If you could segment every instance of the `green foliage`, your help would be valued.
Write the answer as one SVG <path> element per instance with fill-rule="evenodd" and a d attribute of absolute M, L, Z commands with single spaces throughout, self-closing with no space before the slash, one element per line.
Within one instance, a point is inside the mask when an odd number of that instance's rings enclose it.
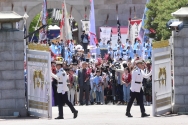
<path fill-rule="evenodd" d="M 156 34 L 149 34 L 149 37 L 154 38 L 156 41 L 165 40 L 169 39 L 171 35 L 171 31 L 170 30 L 166 28 L 166 24 L 170 19 L 174 19 L 173 18 L 171 15 L 171 13 L 175 12 L 175 11 L 184 6 L 188 3 L 188 0 L 150 0 L 150 2 L 146 5 L 149 10 L 147 11 L 146 15 L 145 28 L 148 29 L 154 29 L 156 32 Z"/>
<path fill-rule="evenodd" d="M 29 33 L 30 33 L 35 31 L 35 27 L 36 27 L 40 17 L 40 13 L 36 15 L 32 21 L 29 28 Z M 48 18 L 47 21 L 47 22 L 48 25 L 52 24 L 53 19 L 52 18 Z M 39 22 L 38 27 L 40 27 L 41 22 Z M 36 33 L 36 36 L 38 36 L 38 33 Z"/>

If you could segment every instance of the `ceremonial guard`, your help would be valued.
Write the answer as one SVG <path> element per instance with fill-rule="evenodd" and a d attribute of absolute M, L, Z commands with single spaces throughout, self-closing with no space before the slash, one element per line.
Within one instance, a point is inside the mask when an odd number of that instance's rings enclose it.
<path fill-rule="evenodd" d="M 136 99 L 134 98 L 138 98 L 140 103 L 141 115 L 141 117 L 147 117 L 151 115 L 145 113 L 145 110 L 143 102 L 143 95 L 142 84 L 143 78 L 148 78 L 152 75 L 152 71 L 151 70 L 149 74 L 145 74 L 143 70 L 144 69 L 144 65 L 142 64 L 144 64 L 143 60 L 136 60 L 135 63 L 136 63 L 136 67 L 135 68 L 132 72 L 132 78 L 130 92 L 130 99 L 127 107 L 126 116 L 131 117 L 133 116 L 130 114 L 130 110 L 134 100 Z"/>
<path fill-rule="evenodd" d="M 69 89 L 67 85 L 68 77 L 66 73 L 62 67 L 63 62 L 59 61 L 56 61 L 56 65 L 57 71 L 56 75 L 52 73 L 51 74 L 52 77 L 57 80 L 58 84 L 57 83 L 58 103 L 59 116 L 56 118 L 54 119 L 64 119 L 63 114 L 63 105 L 66 104 L 68 105 L 74 115 L 73 118 L 76 118 L 78 114 L 78 111 L 73 107 L 72 103 L 68 100 L 67 91 L 69 91 Z"/>

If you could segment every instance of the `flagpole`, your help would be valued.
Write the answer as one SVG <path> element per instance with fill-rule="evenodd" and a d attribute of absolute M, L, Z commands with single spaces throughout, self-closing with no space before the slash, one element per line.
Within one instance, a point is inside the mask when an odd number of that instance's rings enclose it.
<path fill-rule="evenodd" d="M 41 13 L 37 23 L 35 27 L 35 31 L 37 29 L 42 16 L 41 17 Z M 32 39 L 30 41 L 31 43 L 35 34 L 33 34 L 32 37 Z M 42 14 L 42 11 L 41 12 Z M 39 33 L 39 35 L 40 35 L 40 34 Z"/>

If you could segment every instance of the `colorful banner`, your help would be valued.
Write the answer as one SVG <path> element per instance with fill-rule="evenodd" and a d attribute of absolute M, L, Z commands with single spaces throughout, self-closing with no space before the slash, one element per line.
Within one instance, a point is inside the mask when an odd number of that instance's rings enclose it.
<path fill-rule="evenodd" d="M 100 27 L 100 38 L 102 43 L 105 43 L 106 46 L 108 40 L 110 40 L 111 36 L 111 34 L 112 28 L 110 27 Z"/>
<path fill-rule="evenodd" d="M 129 39 L 132 43 L 133 46 L 135 39 L 136 38 L 138 38 L 140 29 L 141 29 L 142 20 L 140 19 L 136 20 L 130 20 L 129 23 Z"/>
<path fill-rule="evenodd" d="M 45 25 L 47 24 L 46 19 L 47 21 L 47 1 L 45 0 L 43 2 L 42 18 L 42 24 Z"/>
<path fill-rule="evenodd" d="M 68 15 L 66 5 L 65 0 L 64 0 L 65 12 L 65 28 L 66 36 L 66 40 L 72 40 L 73 38 L 72 37 L 72 33 L 69 21 L 70 16 Z"/>
<path fill-rule="evenodd" d="M 144 38 L 148 36 L 145 36 L 146 32 L 147 29 L 144 28 L 146 17 L 146 13 L 148 10 L 148 9 L 146 6 L 145 8 L 142 20 L 141 28 L 139 34 L 139 38 L 143 44 L 145 41 L 145 39 Z M 146 5 L 149 1 L 150 0 L 148 0 L 147 1 Z"/>
<path fill-rule="evenodd" d="M 65 18 L 65 13 L 64 6 L 64 2 L 62 5 L 62 18 L 60 24 L 60 39 L 61 39 L 65 38 L 63 37 L 64 33 L 63 35 L 64 32 L 63 30 L 64 24 L 65 19 L 64 21 Z"/>
<path fill-rule="evenodd" d="M 94 4 L 94 0 L 90 0 L 91 4 L 90 19 L 90 30 L 89 28 L 90 32 L 90 35 L 89 33 L 90 39 L 90 45 L 95 46 L 96 44 L 97 42 L 98 44 L 96 34 L 95 19 L 95 13 Z"/>
<path fill-rule="evenodd" d="M 81 20 L 82 26 L 82 30 L 85 31 L 86 34 L 89 34 L 90 30 L 90 21 L 88 20 Z"/>

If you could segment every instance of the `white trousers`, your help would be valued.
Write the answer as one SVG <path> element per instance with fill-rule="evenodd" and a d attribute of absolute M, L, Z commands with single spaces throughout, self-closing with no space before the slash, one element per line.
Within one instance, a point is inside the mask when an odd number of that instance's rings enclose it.
<path fill-rule="evenodd" d="M 74 102 L 75 92 L 75 88 L 71 88 L 70 90 L 69 88 L 68 95 L 68 99 L 74 106 Z"/>

